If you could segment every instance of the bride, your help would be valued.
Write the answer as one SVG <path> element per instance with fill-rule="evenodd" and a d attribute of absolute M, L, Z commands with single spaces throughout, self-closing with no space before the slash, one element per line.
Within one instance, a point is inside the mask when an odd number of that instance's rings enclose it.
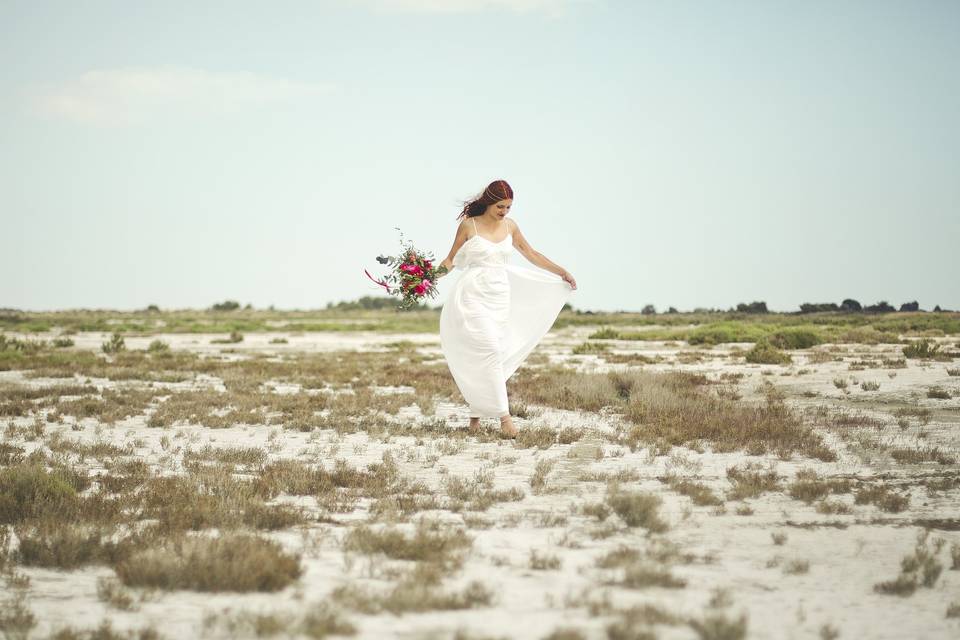
<path fill-rule="evenodd" d="M 548 259 L 529 244 L 516 223 L 507 217 L 513 204 L 514 191 L 505 180 L 496 180 L 488 185 L 480 195 L 466 202 L 457 219 L 461 218 L 450 253 L 440 264 L 450 270 L 457 266 L 463 273 L 454 285 L 441 310 L 440 325 L 441 347 L 454 380 L 469 406 L 471 430 L 478 430 L 480 417 L 498 417 L 504 436 L 515 438 L 517 433 L 509 413 L 506 382 L 548 331 L 576 288 L 576 282 L 570 272 Z M 507 264 L 513 247 L 540 270 Z"/>

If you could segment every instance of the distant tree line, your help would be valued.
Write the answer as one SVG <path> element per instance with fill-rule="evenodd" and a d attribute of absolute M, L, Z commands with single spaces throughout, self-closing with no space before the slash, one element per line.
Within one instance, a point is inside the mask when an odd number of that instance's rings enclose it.
<path fill-rule="evenodd" d="M 799 314 L 826 312 L 857 313 L 882 313 L 897 312 L 898 310 L 886 301 L 881 301 L 875 304 L 864 306 L 854 299 L 845 299 L 839 305 L 835 303 L 801 303 Z M 728 309 L 700 307 L 695 308 L 692 313 L 697 314 L 722 313 L 732 313 L 761 314 L 770 313 L 765 301 L 754 301 L 749 303 L 739 303 L 734 307 Z M 923 311 L 917 301 L 902 303 L 898 312 L 912 312 Z M 641 314 L 652 315 L 657 313 L 653 304 L 647 304 L 641 309 Z M 934 312 L 949 312 L 949 309 L 943 309 L 938 305 L 933 308 Z M 672 314 L 679 313 L 675 307 L 671 306 L 666 313 Z"/>
<path fill-rule="evenodd" d="M 879 313 L 924 311 L 917 301 L 905 302 L 897 309 L 886 301 L 864 306 L 856 300 L 847 298 L 840 303 L 801 303 L 799 312 L 794 313 L 804 314 L 829 312 L 848 313 Z M 396 310 L 397 302 L 395 298 L 388 296 L 364 296 L 353 300 L 326 303 L 326 310 L 352 311 L 361 310 Z M 770 313 L 765 301 L 753 301 L 748 303 L 740 303 L 728 309 L 701 307 L 695 308 L 691 313 L 695 314 L 728 313 L 762 314 Z M 209 310 L 217 312 L 229 312 L 241 309 L 240 303 L 234 300 L 226 300 L 212 305 Z M 561 310 L 584 315 L 592 315 L 596 313 L 608 313 L 575 309 L 569 302 L 564 304 Z M 644 315 L 656 315 L 658 312 L 653 304 L 645 304 L 639 312 Z M 427 302 L 413 308 L 421 310 L 440 310 L 442 305 L 430 306 Z M 0 315 L 12 316 L 20 312 L 14 309 L 0 309 Z M 159 306 L 151 304 L 144 310 L 148 312 L 160 312 Z M 675 306 L 670 306 L 667 311 L 661 313 L 672 314 L 680 313 Z M 950 309 L 943 309 L 937 304 L 931 311 L 936 312 L 950 312 Z M 242 309 L 247 310 L 253 309 L 252 304 L 248 303 Z M 271 305 L 268 310 L 273 311 L 275 306 Z"/>
<path fill-rule="evenodd" d="M 840 305 L 833 303 L 804 303 L 800 305 L 800 313 L 832 312 L 840 312 L 853 313 L 857 312 L 876 313 L 886 313 L 898 311 L 897 309 L 886 301 L 881 301 L 875 304 L 863 306 L 855 299 L 844 299 Z M 900 304 L 899 312 L 912 312 L 923 311 L 916 300 Z M 933 312 L 950 311 L 937 305 L 933 308 Z"/>

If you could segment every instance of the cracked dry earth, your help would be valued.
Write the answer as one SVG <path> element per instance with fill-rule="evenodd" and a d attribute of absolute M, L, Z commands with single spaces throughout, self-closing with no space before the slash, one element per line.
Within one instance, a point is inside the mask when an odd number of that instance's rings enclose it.
<path fill-rule="evenodd" d="M 120 586 L 135 604 L 124 608 L 101 587 L 116 574 L 108 562 L 65 569 L 12 562 L 16 573 L 29 577 L 23 602 L 37 620 L 28 637 L 47 637 L 62 628 L 93 629 L 107 620 L 115 634 L 152 627 L 161 637 L 322 637 L 328 634 L 364 638 L 892 638 L 958 638 L 960 628 L 960 378 L 947 372 L 959 363 L 904 359 L 898 345 L 824 345 L 794 352 L 792 365 L 747 365 L 734 343 L 701 349 L 678 343 L 609 340 L 605 353 L 572 354 L 596 327 L 570 327 L 551 332 L 522 368 L 563 367 L 585 374 L 641 369 L 646 372 L 684 371 L 706 376 L 706 392 L 748 405 L 779 399 L 813 427 L 836 459 L 716 450 L 708 439 L 681 446 L 617 441 L 625 419 L 613 410 L 576 411 L 526 404 L 514 422 L 521 431 L 561 435 L 513 442 L 496 438 L 496 421 L 485 422 L 483 436 L 466 435 L 466 406 L 440 397 L 426 416 L 407 386 L 376 388 L 377 395 L 400 405 L 382 418 L 396 425 L 431 425 L 414 433 L 291 429 L 282 424 L 236 424 L 212 428 L 188 423 L 148 427 L 149 416 L 173 394 L 195 388 L 224 390 L 216 374 L 155 383 L 165 394 L 142 413 L 110 424 L 61 412 L 31 436 L 37 415 L 6 417 L 3 442 L 28 454 L 54 439 L 124 446 L 126 458 L 145 461 L 154 475 L 182 474 L 190 450 L 261 450 L 262 459 L 232 469 L 239 478 L 255 477 L 263 465 L 287 459 L 330 470 L 338 459 L 357 470 L 389 461 L 396 475 L 425 487 L 425 493 L 327 498 L 281 491 L 269 502 L 303 509 L 304 522 L 259 533 L 299 558 L 301 574 L 276 591 L 222 592 Z M 264 333 L 247 335 L 241 344 L 213 347 L 208 336 L 163 335 L 127 339 L 127 350 L 144 349 L 157 338 L 174 350 L 242 361 L 257 355 L 390 350 L 387 345 L 407 341 L 399 357 L 440 355 L 435 335 L 344 335 Z M 400 597 L 415 560 L 362 549 L 349 541 L 358 528 L 397 531 L 412 537 L 421 519 L 467 543 L 433 588 L 410 587 L 413 603 Z M 0 385 L 11 388 L 64 384 L 64 379 L 36 377 L 17 370 L 0 372 Z M 68 382 L 121 391 L 151 384 L 149 380 L 121 382 L 80 375 Z M 73 464 L 93 476 L 112 467 L 94 453 L 69 454 Z M 290 380 L 264 383 L 275 394 L 319 393 Z M 98 351 L 105 334 L 73 335 L 76 350 Z M 653 496 L 635 512 L 621 507 L 616 495 Z M 306 614 L 323 606 L 327 626 L 300 624 Z M 927 397 L 929 388 L 946 389 L 950 398 Z M 441 591 L 450 597 L 424 604 Z M 216 535 L 216 527 L 190 535 Z M 445 366 L 439 358 L 421 366 Z"/>

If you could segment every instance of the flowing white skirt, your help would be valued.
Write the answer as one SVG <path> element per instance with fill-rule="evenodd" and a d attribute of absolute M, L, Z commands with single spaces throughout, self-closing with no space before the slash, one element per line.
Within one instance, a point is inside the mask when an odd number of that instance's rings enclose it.
<path fill-rule="evenodd" d="M 550 329 L 563 306 L 575 291 L 559 276 L 546 271 L 505 264 L 500 266 L 472 266 L 464 270 L 441 309 L 440 324 L 441 347 L 450 371 L 470 410 L 470 417 L 501 417 L 509 414 L 506 382 Z"/>

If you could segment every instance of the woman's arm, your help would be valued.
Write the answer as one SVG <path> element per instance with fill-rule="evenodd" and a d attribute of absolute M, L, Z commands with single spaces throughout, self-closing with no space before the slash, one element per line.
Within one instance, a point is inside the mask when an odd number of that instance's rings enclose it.
<path fill-rule="evenodd" d="M 455 256 L 459 249 L 468 238 L 468 233 L 466 227 L 466 219 L 464 219 L 458 227 L 453 244 L 448 255 L 439 265 L 446 268 L 447 272 L 438 276 L 438 279 L 449 273 L 453 268 L 453 257 Z"/>
<path fill-rule="evenodd" d="M 511 220 L 513 227 L 513 246 L 525 257 L 533 264 L 562 277 L 566 281 L 571 284 L 573 289 L 577 288 L 575 279 L 567 270 L 553 262 L 541 253 L 535 250 L 527 241 L 520 231 L 516 222 Z"/>

